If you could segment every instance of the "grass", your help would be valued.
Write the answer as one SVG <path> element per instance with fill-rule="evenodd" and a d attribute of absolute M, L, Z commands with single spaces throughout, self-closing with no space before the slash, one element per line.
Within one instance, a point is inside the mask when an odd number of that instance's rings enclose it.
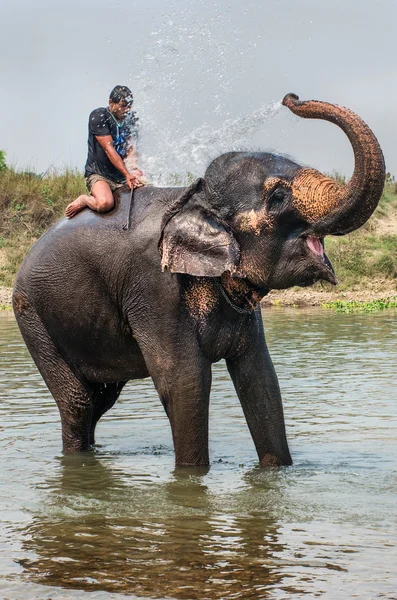
<path fill-rule="evenodd" d="M 86 190 L 84 178 L 81 173 L 73 170 L 66 170 L 62 172 L 50 171 L 42 175 L 30 172 L 19 172 L 5 165 L 4 154 L 0 154 L 0 286 L 12 286 L 15 275 L 24 256 L 32 244 L 51 225 L 63 216 L 64 210 L 68 203 Z M 334 266 L 340 285 L 340 291 L 378 279 L 397 283 L 397 234 L 386 233 L 382 234 L 378 224 L 393 220 L 397 223 L 397 185 L 393 177 L 388 174 L 382 199 L 375 213 L 365 226 L 358 231 L 343 237 L 326 237 L 326 251 Z M 343 183 L 343 178 L 334 173 L 334 177 Z"/>
<path fill-rule="evenodd" d="M 341 289 L 346 289 L 358 284 L 366 279 L 386 279 L 395 280 L 397 276 L 397 235 L 392 234 L 380 235 L 358 231 L 343 237 L 326 238 L 326 252 L 334 266 Z"/>
<path fill-rule="evenodd" d="M 356 312 L 361 312 L 370 313 L 390 308 L 397 308 L 397 296 L 392 298 L 387 298 L 369 301 L 342 301 L 340 300 L 323 303 L 322 308 L 334 309 L 337 312 L 349 313 Z"/>
<path fill-rule="evenodd" d="M 50 171 L 43 175 L 30 172 L 18 172 L 11 168 L 7 168 L 0 171 L 0 286 L 12 286 L 15 275 L 23 258 L 33 243 L 54 223 L 61 218 L 68 203 L 86 190 L 83 174 L 69 169 L 61 173 Z"/>

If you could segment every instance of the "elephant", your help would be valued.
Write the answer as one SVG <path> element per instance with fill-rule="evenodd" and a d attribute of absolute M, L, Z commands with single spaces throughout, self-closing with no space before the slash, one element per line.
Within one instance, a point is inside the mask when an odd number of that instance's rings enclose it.
<path fill-rule="evenodd" d="M 208 432 L 211 365 L 224 358 L 262 466 L 275 467 L 292 464 L 287 438 L 279 384 L 265 340 L 259 302 L 272 289 L 311 285 L 320 280 L 336 284 L 335 272 L 324 250 L 324 236 L 346 234 L 362 226 L 376 209 L 384 188 L 385 170 L 383 155 L 375 135 L 360 117 L 347 108 L 320 101 L 302 101 L 294 94 L 286 95 L 283 105 L 300 117 L 323 119 L 336 124 L 345 132 L 353 147 L 355 162 L 352 179 L 344 185 L 285 156 L 264 152 L 228 152 L 211 161 L 203 176 L 189 186 L 178 188 L 158 188 L 151 186 L 136 189 L 128 217 L 130 227 L 123 227 L 129 198 L 127 188 L 116 195 L 116 206 L 110 213 L 97 214 L 87 208 L 72 219 L 61 219 L 34 244 L 19 269 L 13 293 L 13 307 L 24 341 L 57 404 L 61 417 L 63 452 L 86 452 L 95 442 L 95 428 L 100 418 L 113 406 L 128 380 L 151 377 L 170 422 L 177 466 L 209 465 Z"/>

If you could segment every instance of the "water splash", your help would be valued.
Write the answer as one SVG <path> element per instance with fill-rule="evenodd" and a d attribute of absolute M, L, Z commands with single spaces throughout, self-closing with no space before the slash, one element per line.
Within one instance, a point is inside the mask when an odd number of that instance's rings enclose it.
<path fill-rule="evenodd" d="M 202 6 L 192 2 L 184 4 L 170 0 L 160 19 L 154 19 L 151 33 L 142 40 L 139 53 L 133 56 L 130 80 L 126 80 L 133 91 L 141 126 L 139 164 L 155 185 L 182 185 L 194 176 L 202 176 L 211 159 L 224 152 L 263 145 L 262 138 L 268 138 L 270 127 L 266 127 L 266 121 L 274 116 L 280 107 L 280 102 L 267 104 L 271 98 L 258 85 L 257 58 L 261 51 L 257 44 L 264 32 L 262 24 L 248 41 L 243 33 L 244 25 L 236 23 L 231 9 L 216 2 L 206 14 L 204 27 Z M 250 20 L 255 12 L 243 11 L 242 20 Z M 263 11 L 257 10 L 258 23 Z"/>
<path fill-rule="evenodd" d="M 220 128 L 215 129 L 208 123 L 202 125 L 183 137 L 178 139 L 170 128 L 158 132 L 156 144 L 156 149 L 142 148 L 140 162 L 143 169 L 153 184 L 162 186 L 167 185 L 182 185 L 186 183 L 194 176 L 202 175 L 211 160 L 220 154 L 225 152 L 247 148 L 254 134 L 261 130 L 269 119 L 274 118 L 282 106 L 280 100 L 263 106 L 255 110 L 251 114 L 232 119 L 227 119 Z"/>

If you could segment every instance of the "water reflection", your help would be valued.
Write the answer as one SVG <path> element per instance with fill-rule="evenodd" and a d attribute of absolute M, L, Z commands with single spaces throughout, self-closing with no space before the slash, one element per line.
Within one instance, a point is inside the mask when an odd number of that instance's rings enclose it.
<path fill-rule="evenodd" d="M 24 532 L 23 548 L 27 554 L 34 553 L 35 558 L 20 561 L 30 578 L 38 583 L 89 590 L 101 590 L 129 592 L 144 596 L 159 597 L 169 596 L 182 599 L 238 597 L 242 598 L 265 597 L 267 587 L 279 578 L 274 568 L 273 554 L 284 550 L 278 541 L 278 525 L 271 513 L 251 514 L 249 494 L 245 490 L 245 499 L 239 498 L 239 504 L 245 503 L 246 513 L 220 512 L 204 480 L 205 475 L 178 469 L 166 483 L 139 486 L 94 456 L 63 458 L 58 475 L 45 482 L 48 492 L 45 505 Z M 271 475 L 267 490 L 262 481 L 261 490 L 264 498 L 271 487 L 273 500 L 275 493 L 275 477 Z"/>

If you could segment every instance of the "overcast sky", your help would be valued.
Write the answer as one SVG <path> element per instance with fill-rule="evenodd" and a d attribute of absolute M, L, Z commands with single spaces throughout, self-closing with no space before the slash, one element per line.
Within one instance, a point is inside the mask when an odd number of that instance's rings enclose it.
<path fill-rule="evenodd" d="M 9 163 L 43 172 L 50 166 L 83 168 L 85 164 L 88 114 L 95 108 L 107 105 L 109 91 L 117 84 L 128 85 L 134 92 L 136 109 L 142 124 L 141 145 L 142 162 L 161 182 L 160 174 L 190 170 L 201 176 L 210 159 L 225 150 L 245 148 L 270 149 L 290 155 L 299 162 L 330 172 L 334 169 L 349 175 L 353 165 L 351 148 L 344 135 L 336 126 L 325 122 L 299 119 L 277 104 L 287 92 L 295 92 L 303 99 L 316 99 L 344 105 L 358 113 L 373 129 L 384 151 L 387 169 L 397 175 L 396 113 L 397 95 L 397 0 L 256 0 L 244 2 L 233 0 L 66 0 L 2 0 L 0 50 L 2 92 L 0 96 L 1 115 L 0 148 L 6 151 Z"/>

